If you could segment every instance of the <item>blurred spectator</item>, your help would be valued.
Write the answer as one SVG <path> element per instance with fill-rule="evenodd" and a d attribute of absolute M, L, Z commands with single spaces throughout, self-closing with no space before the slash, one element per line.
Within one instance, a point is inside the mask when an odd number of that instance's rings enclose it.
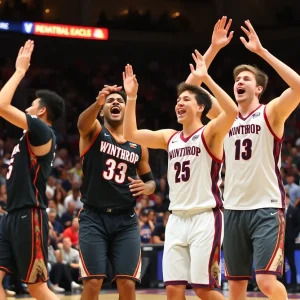
<path fill-rule="evenodd" d="M 52 199 L 54 196 L 55 190 L 56 188 L 55 183 L 56 185 L 56 181 L 55 177 L 51 176 L 50 175 L 47 181 L 46 188 L 46 195 L 48 199 Z"/>
<path fill-rule="evenodd" d="M 294 183 L 295 179 L 294 175 L 292 174 L 288 174 L 286 177 L 287 185 L 285 185 L 285 189 L 288 193 L 290 196 L 290 204 L 295 207 L 296 206 L 299 204 L 300 204 L 300 189 L 298 185 Z"/>
<path fill-rule="evenodd" d="M 56 236 L 56 240 L 58 243 L 61 239 L 63 234 L 64 229 L 62 225 L 57 219 L 57 211 L 54 209 L 49 209 L 48 207 L 48 217 L 49 221 L 53 227 L 53 230 Z"/>
<path fill-rule="evenodd" d="M 144 244 L 148 244 L 152 242 L 152 232 L 154 228 L 150 225 L 148 217 L 149 213 L 149 210 L 145 209 L 143 209 L 140 214 L 139 219 L 140 231 L 141 243 Z M 152 224 L 154 227 L 153 223 Z"/>
<path fill-rule="evenodd" d="M 162 193 L 156 193 L 154 198 L 155 204 L 152 208 L 156 213 L 165 213 L 168 209 L 169 205 L 169 201 L 168 200 L 164 200 L 164 197 Z"/>
<path fill-rule="evenodd" d="M 77 248 L 78 248 L 78 242 L 79 224 L 78 219 L 76 216 L 72 221 L 71 226 L 64 230 L 63 235 L 63 237 L 69 237 L 72 243 L 72 247 Z"/>
<path fill-rule="evenodd" d="M 286 207 L 285 211 L 286 217 L 285 243 L 284 252 L 290 268 L 291 276 L 291 285 L 288 291 L 291 292 L 295 292 L 300 291 L 300 286 L 297 286 L 297 273 L 295 261 L 295 241 L 300 231 L 300 210 L 292 205 L 291 206 L 291 202 L 289 193 L 286 193 Z M 285 269 L 283 273 L 284 274 L 282 280 L 285 285 L 287 284 L 286 280 Z"/>
<path fill-rule="evenodd" d="M 72 248 L 72 243 L 70 238 L 69 237 L 65 237 L 63 238 L 63 242 L 62 255 L 63 263 L 66 264 L 70 271 L 72 278 L 73 282 L 77 282 L 79 277 L 79 251 L 76 249 Z M 73 288 L 75 287 L 73 284 Z M 78 284 L 78 288 L 80 287 Z"/>
<path fill-rule="evenodd" d="M 158 224 L 156 225 L 154 230 L 152 234 L 153 238 L 153 243 L 156 244 L 163 244 L 165 240 L 165 230 L 168 220 L 170 213 L 171 212 L 165 212 L 164 215 L 163 222 L 162 224 Z"/>
<path fill-rule="evenodd" d="M 77 214 L 76 209 L 75 203 L 74 201 L 70 201 L 69 203 L 68 201 L 68 206 L 67 211 L 62 214 L 61 221 L 63 225 L 65 228 L 70 227 L 73 219 L 76 215 Z"/>
<path fill-rule="evenodd" d="M 72 201 L 73 202 L 74 202 L 76 210 L 78 211 L 83 207 L 83 203 L 80 200 L 80 184 L 76 182 L 74 182 L 72 188 L 72 193 L 67 196 L 64 201 L 64 205 L 67 210 L 68 207 L 68 203 Z"/>
<path fill-rule="evenodd" d="M 4 163 L 1 165 L 0 172 L 0 184 L 6 184 L 6 174 L 8 169 L 8 165 Z"/>

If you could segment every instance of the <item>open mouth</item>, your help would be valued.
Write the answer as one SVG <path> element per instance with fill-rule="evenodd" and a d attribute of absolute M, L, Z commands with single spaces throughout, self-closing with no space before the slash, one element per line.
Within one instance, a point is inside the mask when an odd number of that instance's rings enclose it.
<path fill-rule="evenodd" d="M 112 107 L 110 111 L 113 117 L 114 116 L 118 116 L 119 115 L 121 111 L 119 107 L 115 106 L 116 107 Z"/>
<path fill-rule="evenodd" d="M 241 95 L 245 93 L 245 89 L 243 88 L 237 88 L 237 92 L 240 96 Z"/>
<path fill-rule="evenodd" d="M 178 115 L 179 116 L 183 116 L 185 113 L 186 112 L 185 109 L 178 109 L 178 113 L 177 111 Z"/>

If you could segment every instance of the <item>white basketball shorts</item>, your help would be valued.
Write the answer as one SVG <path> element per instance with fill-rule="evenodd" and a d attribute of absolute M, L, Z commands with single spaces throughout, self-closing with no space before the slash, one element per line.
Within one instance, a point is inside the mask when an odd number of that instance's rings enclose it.
<path fill-rule="evenodd" d="M 220 287 L 221 281 L 220 263 L 221 247 L 223 239 L 223 213 L 219 210 L 213 210 L 195 214 L 183 211 L 177 212 L 173 212 L 170 216 L 166 228 L 163 261 L 163 276 L 165 285 L 182 285 L 190 284 L 196 288 L 211 288 Z"/>

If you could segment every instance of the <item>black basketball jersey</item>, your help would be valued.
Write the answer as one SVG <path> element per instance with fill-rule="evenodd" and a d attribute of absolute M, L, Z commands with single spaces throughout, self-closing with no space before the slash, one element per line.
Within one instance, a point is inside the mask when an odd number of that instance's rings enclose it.
<path fill-rule="evenodd" d="M 43 209 L 47 209 L 46 187 L 46 183 L 51 171 L 52 163 L 55 155 L 56 137 L 53 129 L 35 116 L 26 115 L 28 125 L 28 129 L 21 138 L 12 153 L 6 177 L 7 179 L 7 211 L 10 211 L 27 207 L 39 207 Z M 48 142 L 52 138 L 52 146 L 50 152 L 43 156 L 35 156 L 30 149 L 29 144 L 36 146 L 42 145 Z"/>
<path fill-rule="evenodd" d="M 119 143 L 115 140 L 107 128 L 103 127 L 96 135 L 87 151 L 81 156 L 81 160 L 83 167 L 83 181 L 81 189 L 82 198 L 81 201 L 85 204 L 90 207 L 101 209 L 109 208 L 114 209 L 128 209 L 134 207 L 136 203 L 136 198 L 132 196 L 129 188 L 130 182 L 127 177 L 137 178 L 137 174 L 136 170 L 142 154 L 141 146 L 131 142 Z"/>

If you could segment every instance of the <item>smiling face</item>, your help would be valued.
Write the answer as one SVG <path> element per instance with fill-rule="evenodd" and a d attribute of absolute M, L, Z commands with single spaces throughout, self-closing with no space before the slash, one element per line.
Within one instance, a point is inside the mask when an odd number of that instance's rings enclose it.
<path fill-rule="evenodd" d="M 175 109 L 176 114 L 178 123 L 183 124 L 190 122 L 195 119 L 200 120 L 201 115 L 204 109 L 204 105 L 198 105 L 195 94 L 191 93 L 191 92 L 187 90 L 185 91 L 179 95 Z"/>
<path fill-rule="evenodd" d="M 111 93 L 113 94 L 108 95 L 106 99 L 103 107 L 99 115 L 105 118 L 103 119 L 111 125 L 117 125 L 122 124 L 124 117 L 125 106 L 125 102 L 121 95 L 120 95 L 116 93 Z"/>

